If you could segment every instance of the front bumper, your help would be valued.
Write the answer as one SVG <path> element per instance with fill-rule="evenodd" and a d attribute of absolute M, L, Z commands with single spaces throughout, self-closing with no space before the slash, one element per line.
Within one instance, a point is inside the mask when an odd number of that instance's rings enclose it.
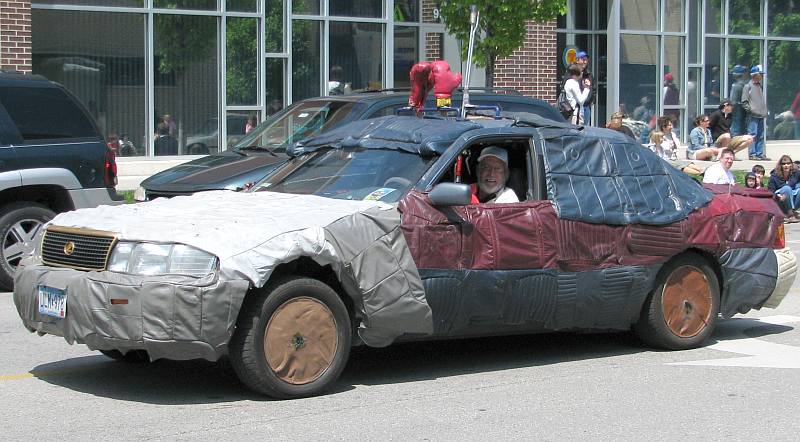
<path fill-rule="evenodd" d="M 250 282 L 244 280 L 223 280 L 215 275 L 198 278 L 177 275 L 145 276 L 123 274 L 112 272 L 89 272 L 32 264 L 19 267 L 15 277 L 14 301 L 21 318 L 28 330 L 65 337 L 66 342 L 85 344 L 92 350 L 117 350 L 123 353 L 133 350 L 146 350 L 152 360 L 161 359 L 187 360 L 200 358 L 214 361 L 227 352 L 227 345 L 235 328 L 237 316 Z M 67 297 L 66 317 L 61 319 L 40 314 L 38 310 L 38 289 L 40 285 L 63 290 Z"/>

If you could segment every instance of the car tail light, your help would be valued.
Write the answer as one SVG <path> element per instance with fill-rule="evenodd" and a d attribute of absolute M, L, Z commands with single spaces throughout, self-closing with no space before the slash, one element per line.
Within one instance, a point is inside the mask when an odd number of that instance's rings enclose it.
<path fill-rule="evenodd" d="M 115 187 L 118 181 L 117 176 L 117 167 L 115 158 L 116 156 L 112 150 L 108 149 L 105 155 L 104 164 L 104 180 L 106 187 Z"/>
<path fill-rule="evenodd" d="M 774 240 L 773 247 L 775 249 L 782 249 L 786 247 L 784 225 L 779 223 L 776 233 L 775 242 Z"/>

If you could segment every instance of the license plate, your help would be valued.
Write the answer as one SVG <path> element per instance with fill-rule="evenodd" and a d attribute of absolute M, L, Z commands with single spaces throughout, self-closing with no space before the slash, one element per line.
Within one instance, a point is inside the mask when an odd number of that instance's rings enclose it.
<path fill-rule="evenodd" d="M 66 293 L 62 290 L 45 286 L 38 286 L 38 302 L 39 306 L 38 310 L 40 314 L 58 318 L 65 318 L 67 298 Z"/>

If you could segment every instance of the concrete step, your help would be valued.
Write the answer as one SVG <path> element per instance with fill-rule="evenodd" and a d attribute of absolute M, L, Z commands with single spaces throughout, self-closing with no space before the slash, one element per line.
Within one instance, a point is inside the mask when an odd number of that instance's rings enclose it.
<path fill-rule="evenodd" d="M 117 191 L 131 190 L 136 189 L 143 180 L 159 172 L 183 163 L 202 157 L 200 156 L 170 156 L 166 157 L 117 157 L 118 182 Z"/>

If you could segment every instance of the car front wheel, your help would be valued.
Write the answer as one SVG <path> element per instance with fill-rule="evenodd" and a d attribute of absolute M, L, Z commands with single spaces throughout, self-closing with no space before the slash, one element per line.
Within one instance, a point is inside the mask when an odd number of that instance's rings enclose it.
<path fill-rule="evenodd" d="M 291 399 L 317 395 L 329 389 L 339 377 L 348 359 L 351 342 L 351 325 L 347 308 L 334 290 L 318 280 L 300 277 L 280 280 L 252 294 L 246 299 L 239 316 L 237 328 L 230 345 L 231 364 L 242 382 L 254 391 L 279 399 Z"/>
<path fill-rule="evenodd" d="M 719 311 L 720 295 L 719 284 L 714 272 L 703 258 L 694 254 L 686 254 L 677 257 L 666 264 L 659 274 L 655 287 L 646 300 L 639 320 L 634 329 L 642 341 L 651 346 L 673 350 L 689 349 L 701 346 L 713 332 Z"/>
<path fill-rule="evenodd" d="M 2 258 L 0 262 L 0 287 L 9 290 L 13 289 L 13 281 L 14 273 L 19 262 L 33 246 L 33 240 L 44 224 L 56 215 L 53 211 L 42 205 L 34 203 L 14 203 L 0 210 L 0 235 L 2 235 L 2 247 L 0 251 Z"/>

